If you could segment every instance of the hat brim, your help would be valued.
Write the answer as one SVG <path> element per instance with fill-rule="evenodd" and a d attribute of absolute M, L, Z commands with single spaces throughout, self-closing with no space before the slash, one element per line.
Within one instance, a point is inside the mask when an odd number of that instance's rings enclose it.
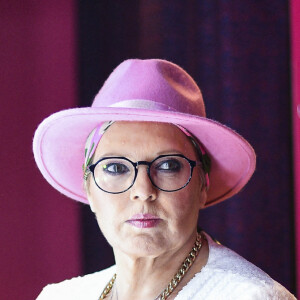
<path fill-rule="evenodd" d="M 256 160 L 255 152 L 249 143 L 242 137 L 231 129 L 213 120 L 188 114 L 169 111 L 162 111 L 145 109 L 112 107 L 88 107 L 86 108 L 76 108 L 65 110 L 55 113 L 44 120 L 36 130 L 33 141 L 33 150 L 36 163 L 46 180 L 56 189 L 68 197 L 87 204 L 88 202 L 83 186 L 83 176 L 82 165 L 84 161 L 84 146 L 89 133 L 99 124 L 105 121 L 142 121 L 171 123 L 181 125 L 194 135 L 203 145 L 211 159 L 210 186 L 208 192 L 206 206 L 210 206 L 226 199 L 239 192 L 249 180 L 255 170 Z"/>

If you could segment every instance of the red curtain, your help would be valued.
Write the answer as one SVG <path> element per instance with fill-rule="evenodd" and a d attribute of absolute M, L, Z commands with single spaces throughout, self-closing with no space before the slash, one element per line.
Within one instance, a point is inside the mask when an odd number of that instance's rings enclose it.
<path fill-rule="evenodd" d="M 294 147 L 294 168 L 295 204 L 296 240 L 296 251 L 297 273 L 297 277 L 298 297 L 300 297 L 300 228 L 300 159 L 300 4 L 299 0 L 291 0 L 291 42 L 292 74 L 292 85 L 293 101 L 292 105 L 293 125 Z"/>
<path fill-rule="evenodd" d="M 0 299 L 35 299 L 45 284 L 78 275 L 80 271 L 80 254 L 78 214 L 78 205 L 62 196 L 47 184 L 35 165 L 31 148 L 34 130 L 43 118 L 58 110 L 75 106 L 76 102 L 75 29 L 75 1 L 69 0 L 36 1 L 32 0 L 16 1 L 0 1 L 0 90 L 1 96 L 0 123 L 1 152 L 0 229 Z"/>

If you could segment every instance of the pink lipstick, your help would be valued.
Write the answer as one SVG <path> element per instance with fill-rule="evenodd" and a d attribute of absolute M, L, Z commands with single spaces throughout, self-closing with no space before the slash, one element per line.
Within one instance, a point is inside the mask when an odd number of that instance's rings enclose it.
<path fill-rule="evenodd" d="M 126 222 L 133 226 L 137 227 L 138 228 L 149 228 L 154 227 L 158 224 L 161 219 L 158 217 L 154 215 L 150 214 L 135 214 L 128 220 Z"/>

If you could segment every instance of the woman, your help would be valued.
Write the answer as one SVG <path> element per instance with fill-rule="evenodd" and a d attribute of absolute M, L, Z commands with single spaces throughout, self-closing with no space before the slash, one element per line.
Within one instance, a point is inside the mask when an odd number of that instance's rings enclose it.
<path fill-rule="evenodd" d="M 35 133 L 33 148 L 37 164 L 45 178 L 59 191 L 76 200 L 89 204 L 97 219 L 100 229 L 113 249 L 116 264 L 106 270 L 47 286 L 37 299 L 177 299 L 296 299 L 287 290 L 262 271 L 232 251 L 216 243 L 204 232 L 197 232 L 197 222 L 199 210 L 224 200 L 239 192 L 253 174 L 255 167 L 255 153 L 251 146 L 240 136 L 230 129 L 205 117 L 205 108 L 200 90 L 191 77 L 182 68 L 165 60 L 141 60 L 133 59 L 121 63 L 109 77 L 94 100 L 92 107 L 71 109 L 54 114 L 42 122 Z"/>

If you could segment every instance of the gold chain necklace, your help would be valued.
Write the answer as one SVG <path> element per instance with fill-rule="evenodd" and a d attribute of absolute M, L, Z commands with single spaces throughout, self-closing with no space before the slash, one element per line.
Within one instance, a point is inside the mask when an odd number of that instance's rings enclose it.
<path fill-rule="evenodd" d="M 198 233 L 197 234 L 197 235 L 195 243 L 192 248 L 192 249 L 183 262 L 181 266 L 170 282 L 160 295 L 155 298 L 154 300 L 164 300 L 168 298 L 181 281 L 194 262 L 199 253 L 202 246 L 202 235 Z M 105 299 L 112 289 L 117 276 L 115 273 L 109 282 L 104 289 L 99 299 Z"/>

